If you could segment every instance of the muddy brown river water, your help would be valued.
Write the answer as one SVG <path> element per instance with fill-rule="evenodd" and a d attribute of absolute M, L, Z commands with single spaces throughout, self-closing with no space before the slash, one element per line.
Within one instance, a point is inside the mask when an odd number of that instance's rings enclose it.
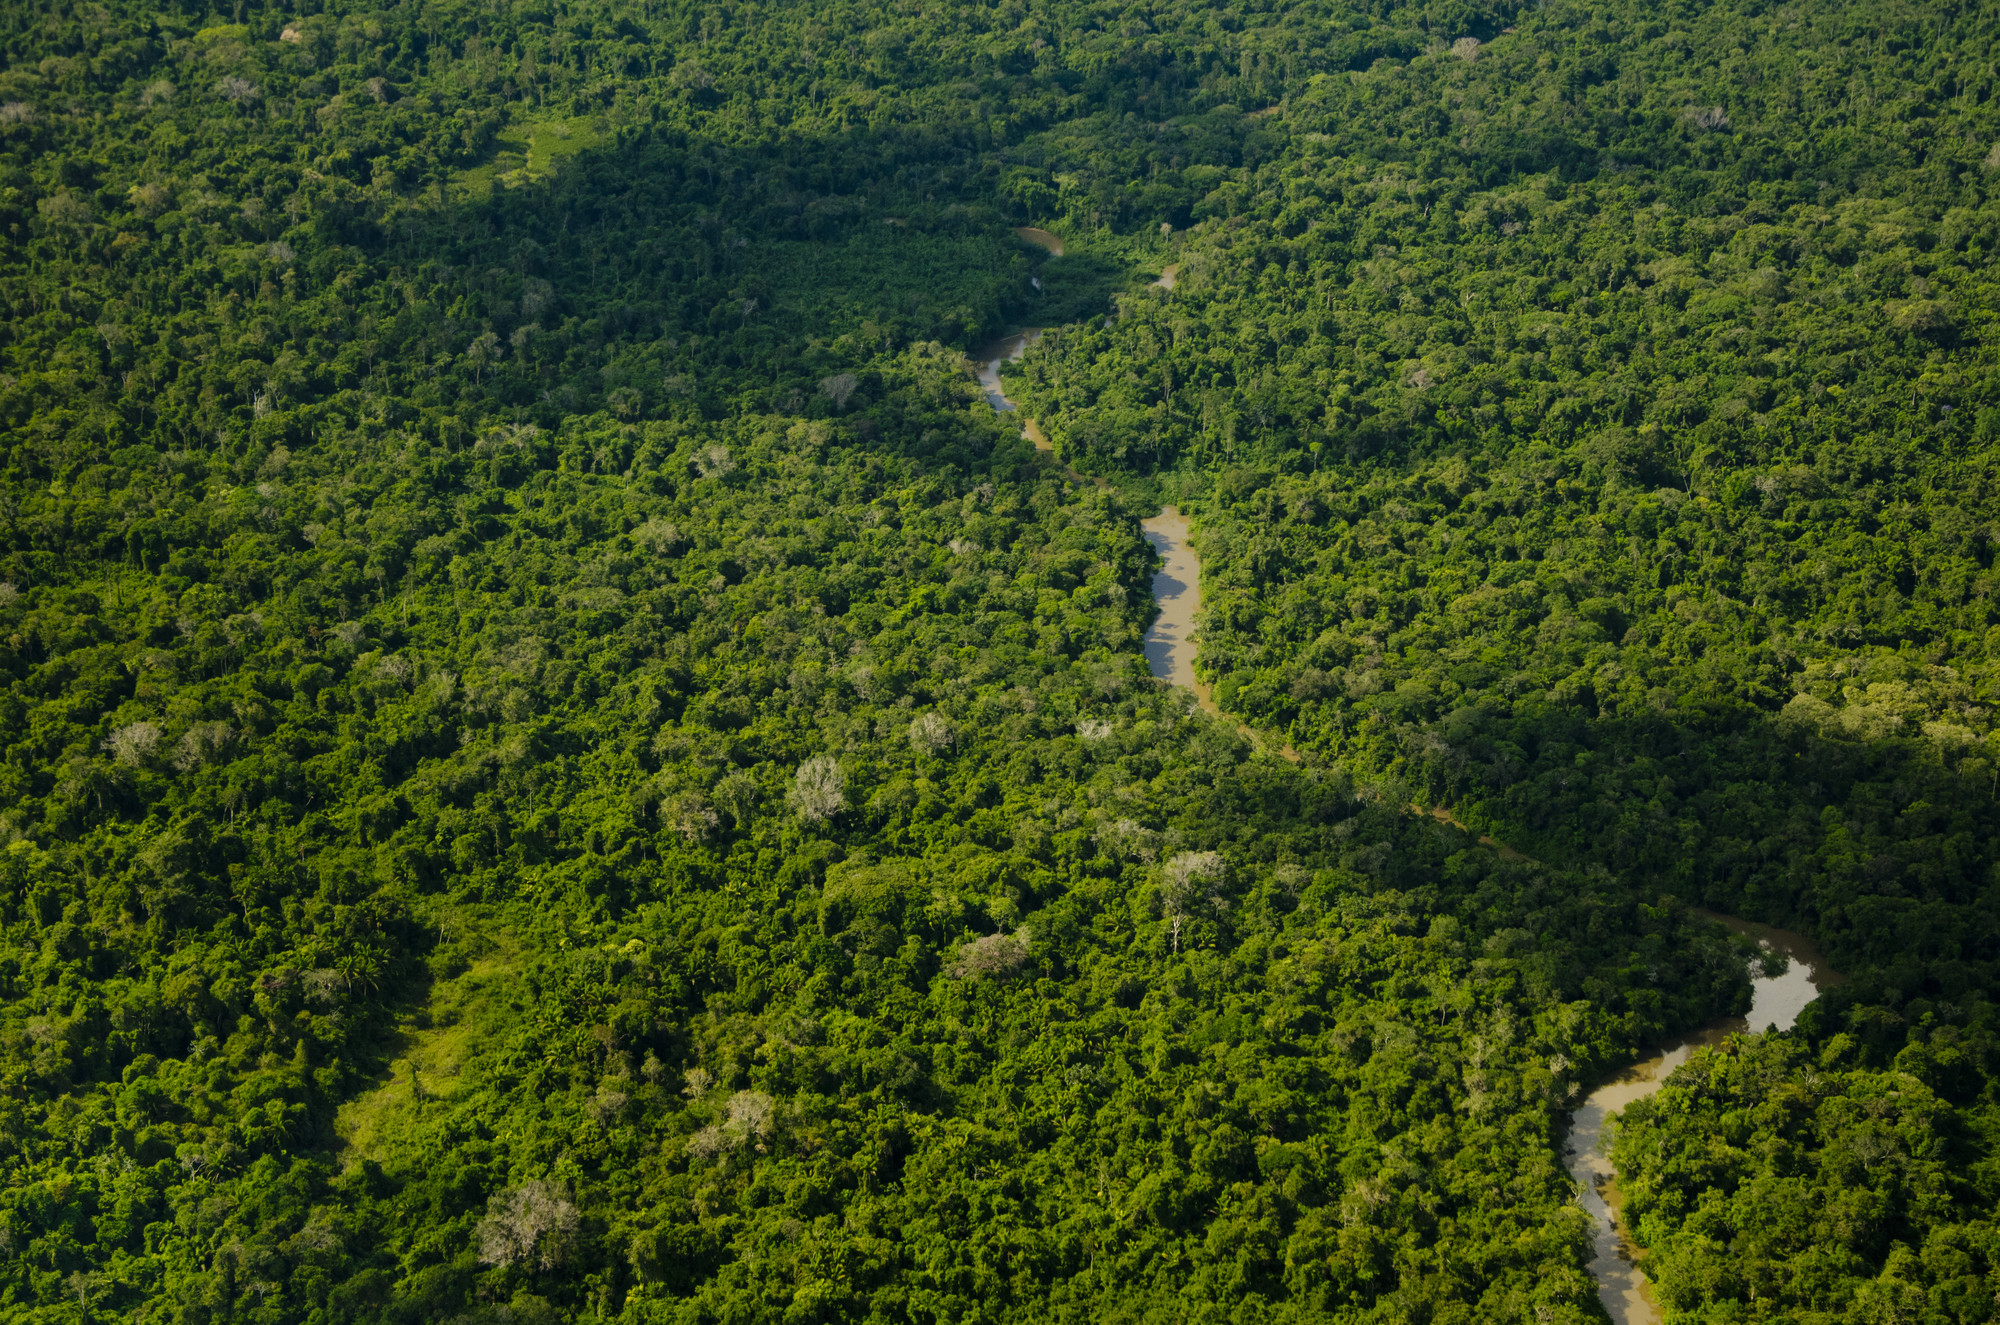
<path fill-rule="evenodd" d="M 1697 1050 L 1746 1031 L 1788 1030 L 1821 990 L 1841 981 L 1810 941 L 1798 934 L 1716 913 L 1700 913 L 1788 959 L 1785 971 L 1773 976 L 1753 975 L 1753 1006 L 1746 1017 L 1725 1019 L 1665 1043 L 1653 1056 L 1625 1070 L 1592 1092 L 1571 1116 L 1565 1161 L 1593 1222 L 1594 1252 L 1590 1269 L 1607 1312 L 1617 1325 L 1658 1325 L 1662 1318 L 1637 1261 L 1636 1250 L 1616 1221 L 1614 1174 L 1607 1154 L 1617 1112 L 1660 1089 L 1668 1077 Z M 1189 544 L 1189 521 L 1171 505 L 1141 526 L 1163 561 L 1151 585 L 1161 613 L 1144 640 L 1144 652 L 1153 674 L 1190 692 L 1205 711 L 1218 713 L 1208 688 L 1195 676 L 1193 626 L 1201 603 L 1199 562 Z M 1519 856 L 1491 839 L 1481 839 L 1505 854 Z"/>
<path fill-rule="evenodd" d="M 1032 227 L 1017 227 L 1015 233 L 1027 242 L 1040 247 L 1056 257 L 1064 256 L 1064 243 L 1060 237 L 1049 231 Z"/>
<path fill-rule="evenodd" d="M 1189 544 L 1189 522 L 1175 506 L 1166 506 L 1159 515 L 1141 522 L 1144 535 L 1160 554 L 1163 564 L 1153 578 L 1152 589 L 1161 611 L 1144 639 L 1144 652 L 1153 675 L 1188 690 L 1207 713 L 1218 713 L 1208 688 L 1195 676 L 1193 626 L 1201 603 L 1199 562 Z M 970 358 L 986 397 L 997 411 L 1012 412 L 1018 407 L 1004 393 L 999 374 L 1003 362 L 1018 361 L 1041 333 L 1040 328 L 1028 328 L 979 347 Z M 1045 450 L 1048 444 L 1031 420 L 1024 420 L 1024 434 Z"/>
<path fill-rule="evenodd" d="M 1771 978 L 1757 973 L 1753 979 L 1753 1005 L 1747 1017 L 1725 1019 L 1666 1043 L 1655 1055 L 1630 1067 L 1592 1092 L 1572 1115 L 1565 1161 L 1593 1223 L 1594 1253 L 1591 1268 L 1605 1309 L 1616 1325 L 1657 1325 L 1663 1318 L 1637 1261 L 1636 1250 L 1615 1217 L 1614 1173 L 1607 1154 L 1618 1111 L 1658 1091 L 1669 1076 L 1699 1049 L 1718 1044 L 1732 1034 L 1789 1029 L 1821 990 L 1841 982 L 1810 941 L 1795 933 L 1715 913 L 1701 914 L 1757 941 L 1761 947 L 1784 954 L 1789 964 L 1784 972 Z"/>
<path fill-rule="evenodd" d="M 1206 712 L 1218 713 L 1207 686 L 1198 679 L 1194 671 L 1195 645 L 1192 628 L 1201 603 L 1199 562 L 1189 544 L 1189 524 L 1176 506 L 1166 506 L 1159 515 L 1141 522 L 1144 535 L 1160 554 L 1163 564 L 1153 577 L 1152 588 L 1161 612 L 1145 637 L 1144 652 L 1152 674 L 1189 691 Z"/>

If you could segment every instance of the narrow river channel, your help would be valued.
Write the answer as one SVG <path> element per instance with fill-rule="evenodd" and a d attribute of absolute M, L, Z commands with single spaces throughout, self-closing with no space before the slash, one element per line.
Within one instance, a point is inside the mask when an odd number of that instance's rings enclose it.
<path fill-rule="evenodd" d="M 1593 1222 L 1594 1252 L 1591 1267 L 1605 1309 L 1616 1325 L 1659 1325 L 1662 1317 L 1637 1262 L 1636 1250 L 1617 1221 L 1614 1173 L 1608 1154 L 1615 1113 L 1659 1090 L 1669 1076 L 1698 1049 L 1721 1043 L 1727 1036 L 1751 1030 L 1788 1030 L 1822 989 L 1841 982 L 1807 938 L 1794 933 L 1716 913 L 1703 914 L 1787 958 L 1787 969 L 1776 976 L 1753 975 L 1753 1005 L 1747 1017 L 1725 1019 L 1667 1043 L 1652 1057 L 1630 1067 L 1592 1092 L 1571 1116 L 1565 1162 Z M 1219 714 L 1208 687 L 1195 676 L 1193 627 L 1201 602 L 1199 562 L 1189 544 L 1189 522 L 1175 506 L 1141 523 L 1144 535 L 1162 559 L 1151 586 L 1161 612 L 1144 639 L 1144 653 L 1153 675 L 1189 691 L 1204 711 Z M 1000 387 L 1001 362 L 1018 360 L 1040 334 L 1040 329 L 1027 329 L 983 346 L 973 359 L 978 378 L 996 411 L 1017 409 Z M 1047 445 L 1030 419 L 1023 430 L 1039 447 Z"/>
<path fill-rule="evenodd" d="M 1018 361 L 1041 334 L 1041 328 L 1026 328 L 1015 333 L 992 341 L 976 350 L 972 358 L 977 378 L 990 404 L 999 412 L 1014 412 L 1018 407 L 1004 393 L 999 375 L 1002 362 Z"/>
<path fill-rule="evenodd" d="M 1152 590 L 1161 611 L 1144 639 L 1144 652 L 1153 675 L 1190 691 L 1202 709 L 1212 714 L 1219 713 L 1208 688 L 1195 675 L 1193 625 L 1201 603 L 1199 562 L 1189 544 L 1189 524 L 1176 506 L 1166 506 L 1159 515 L 1141 522 L 1144 535 L 1159 553 L 1163 563 L 1152 580 Z"/>
<path fill-rule="evenodd" d="M 1201 602 L 1199 562 L 1189 544 L 1189 522 L 1175 506 L 1167 506 L 1156 516 L 1141 522 L 1144 535 L 1161 556 L 1162 566 L 1153 578 L 1152 589 L 1161 612 L 1144 639 L 1144 653 L 1153 675 L 1190 691 L 1203 711 L 1219 714 L 1208 687 L 1195 676 L 1193 627 Z M 1018 406 L 1005 395 L 999 374 L 1004 362 L 1017 361 L 1042 333 L 1040 328 L 1027 328 L 979 347 L 970 360 L 988 401 L 999 412 L 1014 412 Z M 1024 420 L 1024 434 L 1043 450 L 1048 444 L 1031 420 Z"/>
<path fill-rule="evenodd" d="M 1608 1153 L 1615 1113 L 1661 1089 L 1669 1075 L 1698 1049 L 1721 1043 L 1729 1034 L 1789 1028 L 1821 990 L 1841 981 L 1809 941 L 1797 934 L 1719 914 L 1703 912 L 1708 917 L 1788 958 L 1788 968 L 1776 977 L 1753 976 L 1753 1004 L 1748 1017 L 1724 1019 L 1664 1045 L 1656 1055 L 1629 1068 L 1591 1093 L 1572 1115 L 1565 1161 L 1593 1222 L 1594 1252 L 1591 1268 L 1606 1312 L 1617 1325 L 1656 1325 L 1663 1319 L 1636 1260 L 1635 1248 L 1617 1222 L 1614 1174 Z"/>

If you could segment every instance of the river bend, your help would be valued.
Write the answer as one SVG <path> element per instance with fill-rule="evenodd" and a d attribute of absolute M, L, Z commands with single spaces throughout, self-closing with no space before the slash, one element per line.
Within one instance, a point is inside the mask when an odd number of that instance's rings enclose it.
<path fill-rule="evenodd" d="M 1661 1089 L 1668 1077 L 1696 1051 L 1748 1030 L 1788 1030 L 1819 992 L 1841 980 L 1804 936 L 1717 913 L 1702 913 L 1789 959 L 1787 969 L 1777 976 L 1753 976 L 1753 1005 L 1747 1017 L 1725 1019 L 1666 1043 L 1655 1055 L 1630 1067 L 1593 1091 L 1571 1115 L 1565 1162 L 1593 1224 L 1594 1251 L 1591 1267 L 1604 1307 L 1616 1325 L 1660 1325 L 1662 1317 L 1637 1262 L 1636 1250 L 1616 1219 L 1615 1174 L 1607 1154 L 1617 1112 Z M 1144 652 L 1153 675 L 1189 691 L 1206 712 L 1218 713 L 1208 688 L 1195 676 L 1193 627 L 1201 602 L 1199 562 L 1189 544 L 1189 523 L 1176 507 L 1170 506 L 1141 524 L 1145 536 L 1162 558 L 1151 588 L 1161 611 L 1144 640 Z M 1003 392 L 998 371 L 1004 361 L 1018 361 L 1042 331 L 1033 327 L 984 345 L 974 356 L 974 368 L 989 401 L 997 411 L 1010 412 L 1018 408 Z M 1047 444 L 1030 419 L 1024 422 L 1024 434 L 1045 450 Z M 1171 289 L 1174 269 L 1169 267 L 1159 283 Z"/>
<path fill-rule="evenodd" d="M 1668 1077 L 1698 1049 L 1719 1044 L 1730 1035 L 1770 1029 L 1788 1030 L 1821 990 L 1841 981 L 1810 942 L 1798 934 L 1706 911 L 1704 915 L 1756 940 L 1762 948 L 1784 954 L 1789 967 L 1778 976 L 1753 976 L 1753 1003 L 1748 1017 L 1728 1018 L 1666 1043 L 1654 1056 L 1632 1066 L 1594 1090 L 1571 1116 L 1565 1162 L 1593 1224 L 1593 1258 L 1590 1268 L 1606 1311 L 1616 1325 L 1660 1325 L 1662 1314 L 1650 1295 L 1650 1284 L 1639 1267 L 1636 1249 L 1616 1219 L 1615 1175 L 1608 1154 L 1616 1113 L 1661 1089 Z"/>

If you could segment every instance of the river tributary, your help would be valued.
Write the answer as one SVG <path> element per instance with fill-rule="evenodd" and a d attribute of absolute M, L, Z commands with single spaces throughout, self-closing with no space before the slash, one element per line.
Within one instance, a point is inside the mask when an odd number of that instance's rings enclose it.
<path fill-rule="evenodd" d="M 1786 969 L 1775 976 L 1753 973 L 1753 1006 L 1746 1017 L 1724 1019 L 1668 1042 L 1653 1055 L 1594 1090 L 1572 1116 L 1565 1161 L 1594 1224 L 1594 1253 L 1591 1269 L 1607 1312 L 1618 1325 L 1658 1325 L 1662 1317 L 1650 1297 L 1630 1242 L 1615 1220 L 1613 1174 L 1607 1151 L 1615 1113 L 1660 1089 L 1669 1075 L 1699 1048 L 1721 1043 L 1729 1034 L 1790 1028 L 1820 990 L 1840 980 L 1809 941 L 1797 934 L 1719 914 L 1701 913 L 1787 958 Z M 1153 674 L 1192 693 L 1205 711 L 1217 713 L 1208 688 L 1195 676 L 1192 628 L 1201 603 L 1199 562 L 1189 544 L 1188 520 L 1171 505 L 1141 526 L 1163 561 L 1151 584 L 1161 613 L 1145 637 L 1144 652 Z M 1507 855 L 1519 856 L 1489 839 L 1481 839 Z"/>
<path fill-rule="evenodd" d="M 1635 1249 L 1615 1218 L 1614 1172 L 1607 1153 L 1616 1113 L 1659 1090 L 1669 1076 L 1698 1049 L 1718 1044 L 1731 1034 L 1789 1028 L 1821 990 L 1840 981 L 1808 939 L 1797 934 L 1719 914 L 1702 913 L 1788 958 L 1787 970 L 1776 976 L 1753 975 L 1753 1005 L 1747 1017 L 1728 1018 L 1668 1042 L 1653 1056 L 1630 1067 L 1591 1093 L 1573 1114 L 1565 1160 L 1593 1222 L 1594 1252 L 1591 1269 L 1606 1311 L 1617 1325 L 1656 1325 L 1663 1319 L 1636 1260 Z"/>

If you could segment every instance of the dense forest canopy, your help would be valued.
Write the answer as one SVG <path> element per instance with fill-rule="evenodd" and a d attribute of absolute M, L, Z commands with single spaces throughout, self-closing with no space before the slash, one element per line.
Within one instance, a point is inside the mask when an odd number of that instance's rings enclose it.
<path fill-rule="evenodd" d="M 1804 929 L 1849 977 L 1788 1032 L 1732 1040 L 1630 1112 L 1615 1149 L 1629 1221 L 1673 1320 L 1980 1322 L 2000 1314 L 1999 971 L 2000 328 L 1997 19 L 1966 3 L 979 3 L 162 4 L 106 0 L 0 12 L 0 1318 L 25 1321 L 1599 1321 L 1586 1223 L 1560 1161 L 1565 1110 L 1663 1034 L 1746 1008 L 1751 954 L 1695 906 Z M 1167 499 L 1193 515 L 1206 595 L 1198 659 L 1224 717 L 1151 679 L 1140 652 L 1155 559 L 1138 526 Z M 1005 379 L 1054 452 L 987 405 L 964 355 L 1017 326 L 1049 329 Z"/>

